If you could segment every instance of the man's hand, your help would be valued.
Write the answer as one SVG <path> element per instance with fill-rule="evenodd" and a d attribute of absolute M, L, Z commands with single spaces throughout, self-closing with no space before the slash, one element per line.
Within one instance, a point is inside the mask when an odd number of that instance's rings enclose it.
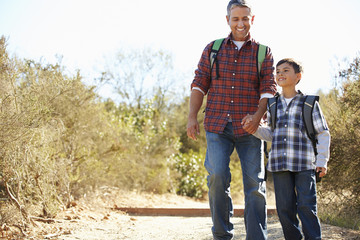
<path fill-rule="evenodd" d="M 198 140 L 197 139 L 196 135 L 199 135 L 200 133 L 199 123 L 198 123 L 197 119 L 188 118 L 190 119 L 188 119 L 187 130 L 187 136 L 192 139 L 194 140 Z"/>
<path fill-rule="evenodd" d="M 259 126 L 259 125 L 261 118 L 259 118 L 254 115 L 249 115 L 248 113 L 248 115 L 244 117 L 241 123 L 243 127 L 244 130 L 251 134 L 255 133 Z"/>
<path fill-rule="evenodd" d="M 197 90 L 193 90 L 191 93 L 190 98 L 190 107 L 188 119 L 187 129 L 187 133 L 188 137 L 194 140 L 198 140 L 197 139 L 196 135 L 200 135 L 200 131 L 199 124 L 197 120 L 197 115 L 202 104 L 204 95 L 203 94 L 203 93 Z"/>

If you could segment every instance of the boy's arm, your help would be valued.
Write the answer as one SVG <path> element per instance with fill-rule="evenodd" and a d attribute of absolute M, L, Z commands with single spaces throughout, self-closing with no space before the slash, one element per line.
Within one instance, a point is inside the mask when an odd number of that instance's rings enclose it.
<path fill-rule="evenodd" d="M 328 169 L 327 168 L 327 163 L 329 159 L 330 151 L 330 132 L 327 130 L 325 130 L 323 131 L 317 135 L 318 142 L 317 145 L 317 150 L 318 154 L 316 157 L 316 167 L 320 167 Z"/>
<path fill-rule="evenodd" d="M 258 127 L 255 133 L 251 134 L 258 138 L 265 141 L 272 142 L 273 137 L 273 133 L 270 126 L 269 126 L 268 122 L 264 122 L 259 126 Z M 252 120 L 252 116 L 248 115 L 246 118 L 245 122 L 245 126 Z M 270 117 L 269 111 L 267 114 L 267 119 L 271 118 Z"/>
<path fill-rule="evenodd" d="M 259 126 L 255 133 L 253 135 L 258 138 L 265 141 L 271 142 L 273 137 L 273 134 L 270 127 L 268 126 Z"/>
<path fill-rule="evenodd" d="M 316 169 L 317 171 L 321 171 L 320 177 L 324 176 L 326 174 L 327 170 L 327 163 L 329 159 L 330 155 L 330 143 L 331 139 L 329 130 L 325 119 L 321 110 L 320 106 L 318 102 L 317 101 L 314 107 L 313 115 L 315 131 L 317 132 L 317 141 L 318 139 L 317 148 L 318 154 L 316 157 Z"/>

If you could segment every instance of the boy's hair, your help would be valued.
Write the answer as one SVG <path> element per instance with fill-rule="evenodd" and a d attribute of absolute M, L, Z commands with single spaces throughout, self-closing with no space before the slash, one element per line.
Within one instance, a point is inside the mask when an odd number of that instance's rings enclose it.
<path fill-rule="evenodd" d="M 287 63 L 293 67 L 296 74 L 297 73 L 303 73 L 303 69 L 302 65 L 298 62 L 291 58 L 285 58 L 281 60 L 277 63 L 276 67 L 280 66 L 282 64 Z"/>
<path fill-rule="evenodd" d="M 252 14 L 251 6 L 248 0 L 230 0 L 227 7 L 227 15 L 230 16 L 230 13 L 233 8 L 237 6 L 240 7 L 244 7 L 249 8 L 251 16 Z"/>

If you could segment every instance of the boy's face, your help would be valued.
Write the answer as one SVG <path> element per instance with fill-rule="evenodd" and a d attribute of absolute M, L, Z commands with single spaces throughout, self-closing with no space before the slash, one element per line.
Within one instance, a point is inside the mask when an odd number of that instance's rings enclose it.
<path fill-rule="evenodd" d="M 301 77 L 301 73 L 295 73 L 295 71 L 293 67 L 289 64 L 288 63 L 284 63 L 276 67 L 276 80 L 278 85 L 283 88 L 290 88 L 294 87 L 295 89 L 296 84 L 300 81 Z"/>
<path fill-rule="evenodd" d="M 232 32 L 233 40 L 238 41 L 245 41 L 248 37 L 251 26 L 253 24 L 254 16 L 251 16 L 250 9 L 246 7 L 234 7 L 230 12 L 230 16 L 226 16 L 228 24 L 229 25 Z"/>

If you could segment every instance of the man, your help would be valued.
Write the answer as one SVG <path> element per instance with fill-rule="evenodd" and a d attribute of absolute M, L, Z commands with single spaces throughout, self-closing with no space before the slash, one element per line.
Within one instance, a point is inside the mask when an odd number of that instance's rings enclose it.
<path fill-rule="evenodd" d="M 258 240 L 267 238 L 266 219 L 265 169 L 261 155 L 261 140 L 251 135 L 256 131 L 260 121 L 266 110 L 267 98 L 272 97 L 276 92 L 276 85 L 273 74 L 273 57 L 268 47 L 259 77 L 257 70 L 257 50 L 259 45 L 250 35 L 250 30 L 254 20 L 254 16 L 248 3 L 244 0 L 231 0 L 228 5 L 226 18 L 231 30 L 230 34 L 224 41 L 217 55 L 217 60 L 211 68 L 210 63 L 210 54 L 213 42 L 207 45 L 198 64 L 198 68 L 195 72 L 195 77 L 191 85 L 190 107 L 188 119 L 187 136 L 195 140 L 199 132 L 199 125 L 197 119 L 197 115 L 202 104 L 204 95 L 208 94 L 205 113 L 204 126 L 206 131 L 207 147 L 205 166 L 208 172 L 209 200 L 213 223 L 212 231 L 214 239 L 233 239 L 233 225 L 230 221 L 233 211 L 232 201 L 230 195 L 230 187 L 231 175 L 229 167 L 230 157 L 235 147 L 241 162 L 245 199 L 245 222 L 248 239 Z M 244 130 L 241 120 L 250 113 L 247 119 L 251 119 Z"/>

